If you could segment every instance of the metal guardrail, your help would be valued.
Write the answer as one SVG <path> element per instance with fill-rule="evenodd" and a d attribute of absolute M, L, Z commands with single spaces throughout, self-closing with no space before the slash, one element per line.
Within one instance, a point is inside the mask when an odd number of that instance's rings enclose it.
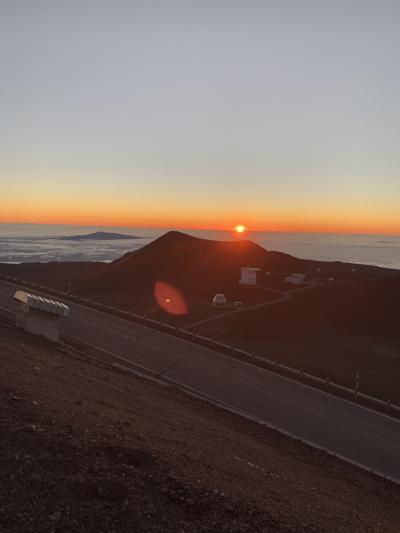
<path fill-rule="evenodd" d="M 57 295 L 70 301 L 86 305 L 107 312 L 111 312 L 122 318 L 139 322 L 153 329 L 171 334 L 195 343 L 208 346 L 256 366 L 265 365 L 270 367 L 271 371 L 280 372 L 291 376 L 295 376 L 298 381 L 312 383 L 332 391 L 337 391 L 354 399 L 361 399 L 392 412 L 400 413 L 400 406 L 393 404 L 390 399 L 386 401 L 334 382 L 327 378 L 322 378 L 306 372 L 301 369 L 297 369 L 255 353 L 251 353 L 233 346 L 179 327 L 152 319 L 144 315 L 137 314 L 130 311 L 122 310 L 110 305 L 95 301 L 45 286 L 41 284 L 36 284 L 10 276 L 4 276 L 0 275 L 0 279 L 18 284 L 22 284 Z M 8 317 L 13 316 L 13 312 L 5 308 L 0 307 L 0 314 L 8 313 Z"/>

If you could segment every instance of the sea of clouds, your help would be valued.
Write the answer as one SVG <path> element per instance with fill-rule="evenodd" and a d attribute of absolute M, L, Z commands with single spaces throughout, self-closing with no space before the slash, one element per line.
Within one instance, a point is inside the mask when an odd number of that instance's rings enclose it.
<path fill-rule="evenodd" d="M 169 230 L 156 228 L 117 228 L 26 224 L 0 224 L 0 262 L 7 263 L 66 261 L 95 261 L 110 262 L 147 244 Z M 247 237 L 267 249 L 281 251 L 302 258 L 332 261 L 336 260 L 348 262 L 369 264 L 400 269 L 400 236 L 360 235 L 346 235 L 306 233 L 260 232 L 250 232 Z M 139 237 L 135 239 L 69 241 L 61 239 L 62 236 L 83 235 L 96 231 L 109 231 Z M 225 240 L 236 238 L 228 231 L 184 230 L 193 235 L 210 239 Z"/>

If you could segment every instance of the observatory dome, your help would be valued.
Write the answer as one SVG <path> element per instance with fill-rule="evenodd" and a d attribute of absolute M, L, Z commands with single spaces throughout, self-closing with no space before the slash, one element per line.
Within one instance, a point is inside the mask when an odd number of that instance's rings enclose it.
<path fill-rule="evenodd" d="M 227 302 L 227 300 L 224 294 L 215 294 L 215 296 L 213 298 L 213 307 L 218 307 L 225 306 Z"/>

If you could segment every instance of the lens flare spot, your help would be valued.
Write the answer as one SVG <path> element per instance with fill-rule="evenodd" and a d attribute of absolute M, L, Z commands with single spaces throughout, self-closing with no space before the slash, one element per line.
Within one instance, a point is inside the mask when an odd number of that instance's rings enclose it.
<path fill-rule="evenodd" d="M 183 296 L 179 290 L 164 282 L 158 281 L 155 283 L 154 292 L 155 298 L 159 306 L 166 312 L 173 315 L 180 315 L 187 314 L 188 310 L 187 305 Z"/>

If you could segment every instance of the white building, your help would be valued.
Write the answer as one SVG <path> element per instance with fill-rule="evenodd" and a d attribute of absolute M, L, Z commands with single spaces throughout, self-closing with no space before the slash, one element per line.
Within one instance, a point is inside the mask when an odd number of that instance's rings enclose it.
<path fill-rule="evenodd" d="M 42 297 L 34 295 L 19 290 L 14 294 L 14 299 L 20 302 L 20 306 L 16 313 L 16 327 L 21 328 L 29 332 L 43 336 L 54 342 L 59 342 L 59 321 L 60 317 L 68 317 L 70 310 L 65 304 Z"/>
<path fill-rule="evenodd" d="M 215 294 L 214 298 L 213 296 L 213 301 L 212 303 L 213 307 L 225 307 L 227 303 L 227 300 L 224 294 Z"/>
<path fill-rule="evenodd" d="M 239 281 L 239 284 L 244 285 L 256 285 L 257 283 L 257 273 L 260 269 L 259 268 L 249 267 L 241 267 L 241 277 Z"/>
<path fill-rule="evenodd" d="M 284 278 L 284 282 L 287 283 L 295 285 L 303 285 L 305 282 L 305 274 L 290 274 Z"/>

